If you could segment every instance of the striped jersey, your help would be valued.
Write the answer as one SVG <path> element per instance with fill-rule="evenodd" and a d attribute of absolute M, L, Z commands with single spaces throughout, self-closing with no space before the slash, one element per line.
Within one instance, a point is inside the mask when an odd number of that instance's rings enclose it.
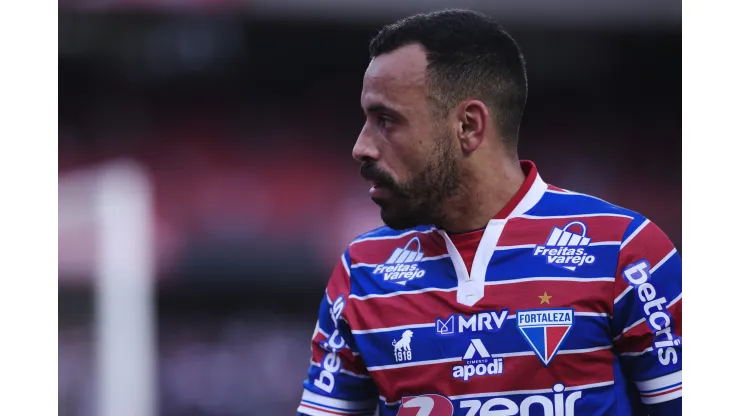
<path fill-rule="evenodd" d="M 303 415 L 462 416 L 524 415 L 563 416 L 588 415 L 680 415 L 682 387 L 681 288 L 681 259 L 673 244 L 660 228 L 643 216 L 594 197 L 546 185 L 531 162 L 522 161 L 527 180 L 507 206 L 480 231 L 455 235 L 429 225 L 398 232 L 384 226 L 356 238 L 342 254 L 329 280 L 312 340 L 312 355 L 298 412 Z"/>

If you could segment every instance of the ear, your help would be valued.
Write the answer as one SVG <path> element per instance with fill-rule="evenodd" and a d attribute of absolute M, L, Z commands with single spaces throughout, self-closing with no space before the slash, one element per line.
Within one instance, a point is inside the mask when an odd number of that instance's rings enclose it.
<path fill-rule="evenodd" d="M 466 100 L 459 104 L 456 112 L 457 120 L 457 132 L 462 148 L 465 152 L 473 152 L 482 144 L 490 122 L 488 109 L 484 103 L 478 100 Z"/>

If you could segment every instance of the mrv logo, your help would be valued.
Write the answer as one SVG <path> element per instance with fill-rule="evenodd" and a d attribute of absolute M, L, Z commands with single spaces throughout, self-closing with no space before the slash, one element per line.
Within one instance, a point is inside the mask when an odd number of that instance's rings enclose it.
<path fill-rule="evenodd" d="M 436 331 L 439 335 L 450 335 L 456 333 L 486 331 L 496 331 L 500 330 L 508 316 L 508 309 L 504 309 L 500 312 L 493 311 L 487 312 L 483 312 L 466 317 L 463 315 L 450 315 L 447 319 L 437 318 L 435 323 Z"/>
<path fill-rule="evenodd" d="M 546 368 L 559 350 L 566 337 L 570 332 L 573 324 L 574 312 L 573 308 L 557 308 L 555 309 L 543 309 L 523 311 L 518 311 L 516 316 L 517 326 L 523 336 Z"/>
<path fill-rule="evenodd" d="M 330 312 L 334 326 L 334 330 L 327 340 L 323 341 L 319 344 L 323 350 L 328 351 L 320 365 L 321 370 L 318 379 L 314 380 L 314 385 L 330 394 L 333 390 L 335 385 L 335 379 L 334 375 L 340 370 L 341 365 L 341 361 L 337 353 L 346 346 L 346 342 L 339 333 L 339 320 L 345 306 L 344 296 L 340 295 L 335 299 Z"/>
<path fill-rule="evenodd" d="M 465 363 L 464 365 L 458 365 L 453 367 L 453 377 L 467 382 L 471 377 L 487 375 L 498 375 L 503 373 L 504 369 L 503 362 L 503 358 L 499 357 L 492 357 L 483 344 L 480 339 L 472 339 L 470 344 L 465 354 L 462 358 Z"/>
<path fill-rule="evenodd" d="M 681 346 L 681 338 L 672 332 L 672 316 L 664 306 L 667 301 L 665 297 L 656 298 L 656 290 L 650 282 L 651 276 L 650 270 L 651 266 L 648 261 L 643 259 L 626 267 L 622 275 L 638 295 L 643 307 L 643 313 L 648 324 L 654 334 L 653 350 L 657 352 L 659 360 L 662 365 L 676 364 L 678 357 L 676 347 Z"/>
<path fill-rule="evenodd" d="M 396 248 L 384 264 L 377 265 L 373 271 L 373 275 L 383 275 L 383 280 L 392 282 L 400 285 L 404 285 L 411 280 L 420 278 L 425 275 L 425 270 L 421 269 L 418 264 L 425 255 L 421 250 L 421 245 L 418 237 L 414 237 L 408 241 L 406 245 L 402 248 Z"/>
<path fill-rule="evenodd" d="M 545 244 L 536 246 L 533 255 L 537 257 L 545 257 L 548 264 L 554 265 L 571 271 L 575 271 L 577 267 L 594 263 L 595 257 L 587 252 L 584 247 L 588 246 L 591 240 L 587 235 L 587 229 L 585 224 L 579 221 L 573 221 L 562 228 L 554 227 Z M 580 234 L 572 232 L 577 227 L 581 228 Z"/>

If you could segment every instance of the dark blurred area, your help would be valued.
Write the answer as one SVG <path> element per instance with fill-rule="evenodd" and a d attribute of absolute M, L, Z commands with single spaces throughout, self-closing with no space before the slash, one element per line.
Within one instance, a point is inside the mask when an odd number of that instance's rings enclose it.
<path fill-rule="evenodd" d="M 350 153 L 364 120 L 359 102 L 363 73 L 368 62 L 367 43 L 385 20 L 347 21 L 252 16 L 248 13 L 87 12 L 60 10 L 59 50 L 59 176 L 109 160 L 131 157 L 145 165 L 153 185 L 155 218 L 158 404 L 161 415 L 294 415 L 309 360 L 309 341 L 326 281 L 337 258 L 352 237 L 382 224 Z M 520 137 L 520 158 L 534 160 L 546 182 L 572 190 L 591 194 L 642 213 L 662 227 L 681 251 L 681 29 L 679 23 L 575 26 L 503 20 L 504 24 L 520 44 L 528 63 L 530 93 Z M 59 415 L 92 415 L 94 395 L 93 342 L 93 277 L 83 266 L 92 254 L 85 234 L 60 233 L 59 318 Z"/>

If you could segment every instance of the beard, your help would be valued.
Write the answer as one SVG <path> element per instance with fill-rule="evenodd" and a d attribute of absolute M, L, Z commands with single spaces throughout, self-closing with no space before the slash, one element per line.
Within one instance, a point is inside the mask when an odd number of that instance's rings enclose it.
<path fill-rule="evenodd" d="M 460 163 L 455 157 L 452 145 L 453 141 L 447 137 L 439 137 L 435 142 L 435 146 L 426 166 L 409 180 L 402 182 L 397 181 L 388 174 L 380 170 L 373 162 L 364 162 L 361 167 L 361 173 L 364 178 L 375 182 L 391 191 L 392 197 L 380 200 L 374 200 L 380 207 L 381 220 L 389 227 L 396 230 L 403 230 L 422 225 L 430 225 L 439 223 L 444 217 L 443 203 L 459 189 L 461 181 L 461 170 Z"/>

